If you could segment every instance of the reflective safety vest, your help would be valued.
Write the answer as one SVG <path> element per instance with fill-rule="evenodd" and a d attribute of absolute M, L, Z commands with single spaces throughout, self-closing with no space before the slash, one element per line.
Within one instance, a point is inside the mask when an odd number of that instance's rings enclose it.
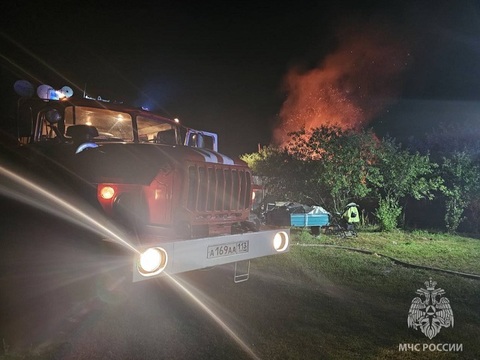
<path fill-rule="evenodd" d="M 359 211 L 357 207 L 355 206 L 351 206 L 347 208 L 348 209 L 344 212 L 343 216 L 348 223 L 359 223 L 360 221 Z"/>

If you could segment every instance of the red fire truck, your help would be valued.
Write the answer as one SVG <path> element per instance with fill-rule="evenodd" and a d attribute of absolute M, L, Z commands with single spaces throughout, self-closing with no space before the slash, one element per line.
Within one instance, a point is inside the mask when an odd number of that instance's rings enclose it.
<path fill-rule="evenodd" d="M 98 98 L 81 97 L 75 98 L 71 89 L 66 87 L 58 91 L 43 85 L 36 90 L 38 98 L 26 82 L 20 81 L 15 86 L 19 97 L 15 117 L 2 127 L 16 138 L 20 148 L 27 149 L 36 157 L 35 162 L 63 169 L 66 179 L 77 185 L 78 194 L 95 206 L 107 217 L 134 236 L 136 252 L 133 261 L 133 281 L 140 281 L 165 274 L 173 274 L 230 263 L 242 264 L 242 271 L 235 271 L 235 281 L 248 280 L 249 261 L 254 258 L 287 252 L 289 248 L 289 230 L 282 228 L 259 229 L 249 220 L 253 189 L 251 172 L 243 161 L 218 153 L 218 139 L 216 134 L 184 127 L 177 121 L 160 116 L 151 112 Z"/>

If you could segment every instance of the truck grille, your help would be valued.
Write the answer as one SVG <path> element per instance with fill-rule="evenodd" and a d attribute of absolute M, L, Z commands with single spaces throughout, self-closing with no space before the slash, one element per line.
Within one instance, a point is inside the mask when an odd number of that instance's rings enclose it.
<path fill-rule="evenodd" d="M 190 166 L 188 170 L 188 191 L 187 208 L 192 211 L 204 212 L 223 211 L 235 211 L 247 209 L 250 205 L 251 187 L 251 176 L 250 172 L 243 169 L 221 168 L 194 166 Z"/>

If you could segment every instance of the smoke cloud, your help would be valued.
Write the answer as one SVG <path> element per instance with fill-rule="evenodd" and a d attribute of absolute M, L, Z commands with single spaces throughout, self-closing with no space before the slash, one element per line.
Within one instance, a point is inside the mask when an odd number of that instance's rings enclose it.
<path fill-rule="evenodd" d="M 403 42 L 395 38 L 389 30 L 380 26 L 368 27 L 363 25 L 337 32 L 338 44 L 335 50 L 323 59 L 316 68 L 306 70 L 298 67 L 290 69 L 284 80 L 284 89 L 287 96 L 280 111 L 280 124 L 274 131 L 274 143 L 283 144 L 287 141 L 288 133 L 303 128 L 309 129 L 325 125 L 336 125 L 345 129 L 360 129 L 367 125 L 386 105 L 394 100 L 401 88 L 401 75 L 410 62 L 410 55 Z"/>

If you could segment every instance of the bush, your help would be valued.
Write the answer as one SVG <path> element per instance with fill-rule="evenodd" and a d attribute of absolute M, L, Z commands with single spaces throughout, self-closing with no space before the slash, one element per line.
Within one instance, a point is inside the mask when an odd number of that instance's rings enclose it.
<path fill-rule="evenodd" d="M 385 231 L 391 231 L 397 228 L 398 223 L 398 219 L 401 213 L 402 209 L 397 200 L 386 197 L 385 199 L 380 199 L 378 207 L 374 215 L 378 218 L 380 230 Z"/>

